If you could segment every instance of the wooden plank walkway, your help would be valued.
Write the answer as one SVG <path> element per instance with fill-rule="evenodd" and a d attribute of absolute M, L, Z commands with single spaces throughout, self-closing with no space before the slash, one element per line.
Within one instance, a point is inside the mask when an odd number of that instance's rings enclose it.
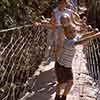
<path fill-rule="evenodd" d="M 80 45 L 76 47 L 76 53 L 73 61 L 73 65 L 72 68 L 73 66 L 74 80 L 74 84 L 68 96 L 67 100 L 97 100 L 97 95 L 96 95 L 98 91 L 98 89 L 96 89 L 95 84 L 92 79 L 93 78 L 89 76 L 88 71 L 86 66 L 87 60 L 86 62 L 85 54 L 83 52 L 83 47 L 84 46 Z M 36 76 L 37 76 L 37 78 L 35 82 L 34 81 L 34 86 L 32 83 L 32 93 L 28 93 L 22 98 L 19 100 L 54 100 L 55 92 L 56 81 L 56 77 L 54 71 L 54 62 L 51 62 L 49 65 L 45 66 L 40 65 L 38 70 L 35 73 L 33 77 Z"/>

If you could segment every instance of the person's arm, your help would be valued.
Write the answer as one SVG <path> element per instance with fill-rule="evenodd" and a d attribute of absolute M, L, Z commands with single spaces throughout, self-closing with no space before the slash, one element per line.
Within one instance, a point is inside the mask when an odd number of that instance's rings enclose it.
<path fill-rule="evenodd" d="M 50 22 L 45 19 L 46 20 L 39 21 L 41 22 L 33 21 L 33 26 L 43 26 L 48 27 L 52 27 L 50 23 Z"/>
<path fill-rule="evenodd" d="M 53 14 L 50 21 L 50 28 L 55 28 L 56 24 L 56 20 Z"/>
<path fill-rule="evenodd" d="M 55 16 L 54 18 L 53 13 L 51 17 L 49 20 L 48 20 L 44 18 L 42 18 L 44 19 L 39 22 L 35 21 L 33 21 L 33 25 L 36 26 L 42 26 L 50 28 L 54 28 L 55 26 Z"/>

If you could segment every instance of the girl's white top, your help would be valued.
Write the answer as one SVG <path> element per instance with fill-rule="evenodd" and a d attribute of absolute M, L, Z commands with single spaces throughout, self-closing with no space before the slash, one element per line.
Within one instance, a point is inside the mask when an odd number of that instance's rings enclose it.
<path fill-rule="evenodd" d="M 67 37 L 64 41 L 64 45 L 60 54 L 59 59 L 58 57 L 58 62 L 62 65 L 67 68 L 71 68 L 72 67 L 72 63 L 75 52 L 75 50 L 74 46 L 75 42 L 78 42 L 80 40 L 81 36 L 77 34 L 76 35 L 73 39 L 67 39 Z"/>

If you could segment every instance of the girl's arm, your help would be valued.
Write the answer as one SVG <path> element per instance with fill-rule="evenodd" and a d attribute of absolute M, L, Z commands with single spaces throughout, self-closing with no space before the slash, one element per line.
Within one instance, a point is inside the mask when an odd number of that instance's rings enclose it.
<path fill-rule="evenodd" d="M 100 37 L 100 32 L 97 33 L 87 37 L 81 38 L 79 41 L 75 42 L 75 45 L 82 44 L 90 40 Z"/>
<path fill-rule="evenodd" d="M 95 34 L 97 32 L 93 31 L 90 31 L 92 32 L 86 32 L 85 34 L 81 34 L 81 38 L 84 38 Z"/>

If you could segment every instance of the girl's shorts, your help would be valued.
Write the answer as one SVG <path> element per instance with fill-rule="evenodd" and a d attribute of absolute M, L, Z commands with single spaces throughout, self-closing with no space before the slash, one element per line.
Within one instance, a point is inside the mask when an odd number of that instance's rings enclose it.
<path fill-rule="evenodd" d="M 73 80 L 73 77 L 72 68 L 67 68 L 61 65 L 57 62 L 55 64 L 55 70 L 57 78 L 57 81 L 60 83 L 65 83 L 69 80 Z"/>

